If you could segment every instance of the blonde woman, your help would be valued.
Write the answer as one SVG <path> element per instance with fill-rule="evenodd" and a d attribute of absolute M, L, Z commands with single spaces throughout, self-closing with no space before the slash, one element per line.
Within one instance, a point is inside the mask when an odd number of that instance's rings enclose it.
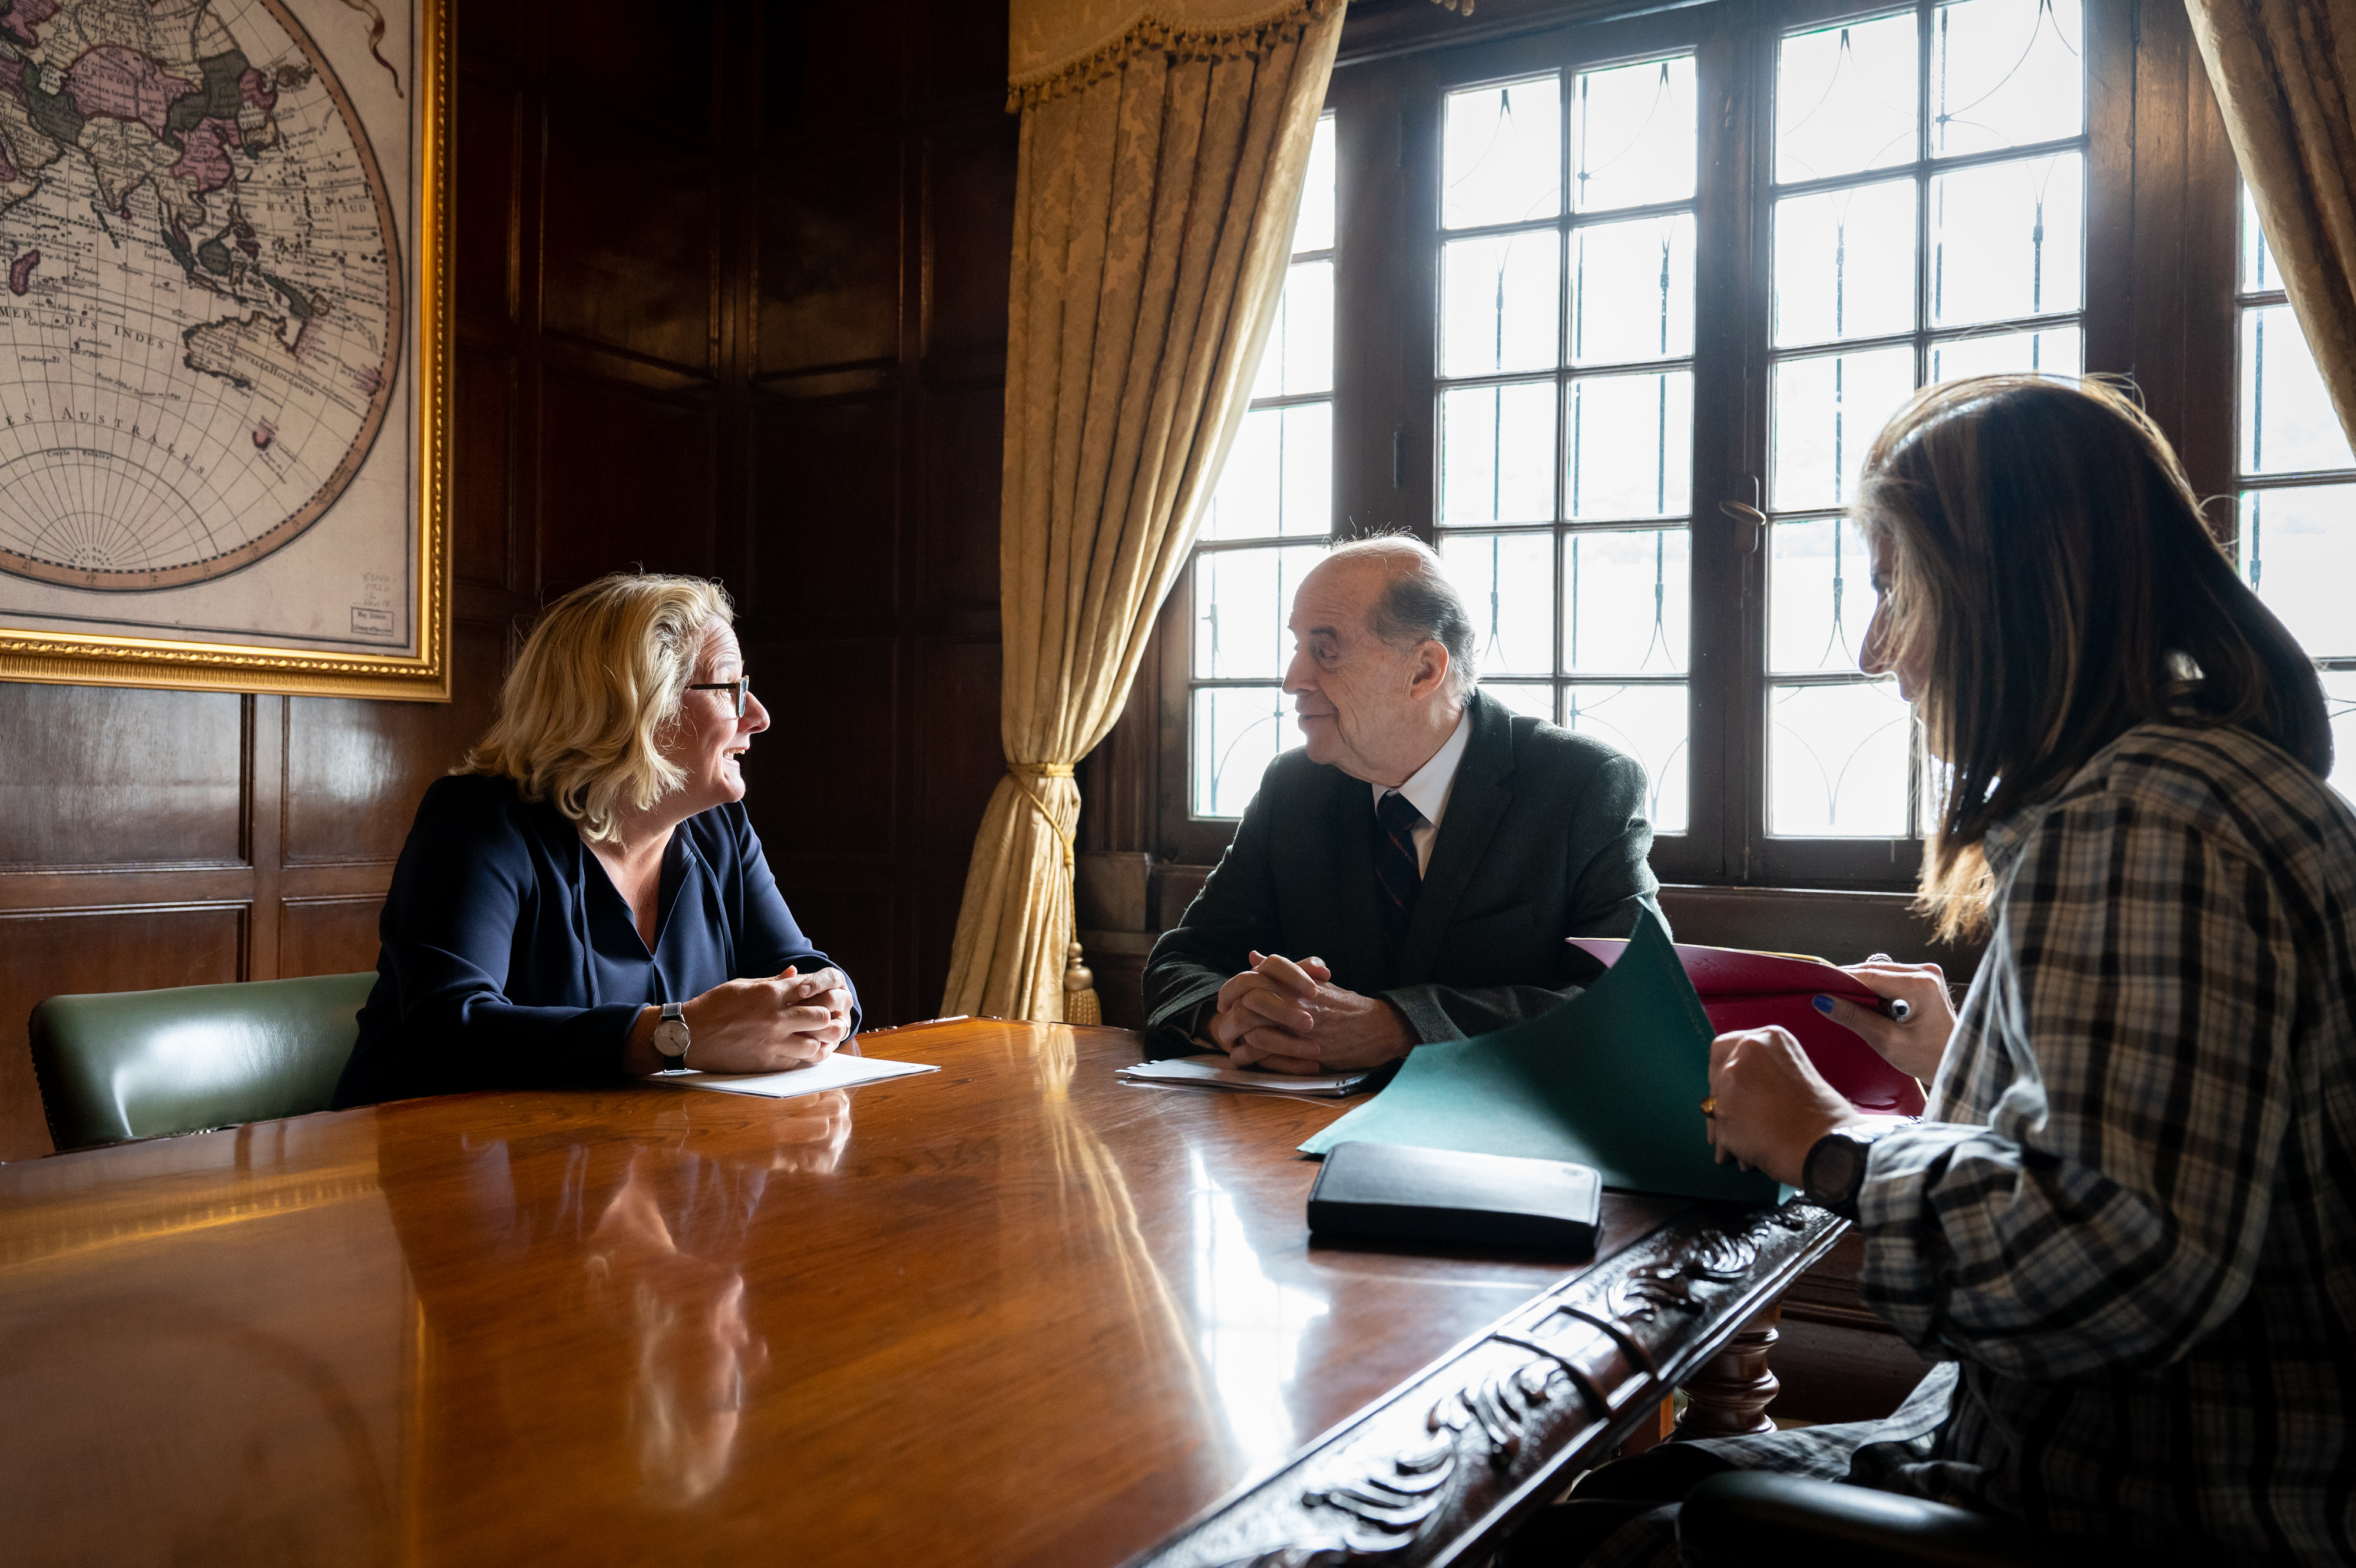
<path fill-rule="evenodd" d="M 401 856 L 380 921 L 379 976 L 337 1095 L 338 1106 L 469 1090 L 599 1084 L 669 1069 L 770 1072 L 820 1061 L 858 1027 L 851 983 L 803 936 L 780 895 L 744 809 L 743 757 L 769 717 L 749 688 L 726 595 L 714 584 L 685 576 L 614 575 L 568 594 L 541 617 L 506 682 L 496 723 L 456 770 L 429 788 Z"/>

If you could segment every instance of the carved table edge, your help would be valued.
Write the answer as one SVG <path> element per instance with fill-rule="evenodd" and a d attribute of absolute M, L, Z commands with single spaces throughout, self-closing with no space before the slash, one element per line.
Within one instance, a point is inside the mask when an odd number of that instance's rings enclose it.
<path fill-rule="evenodd" d="M 1831 1213 L 1796 1200 L 1771 1209 L 1697 1203 L 1611 1257 L 1534 1296 L 1313 1442 L 1269 1475 L 1246 1485 L 1154 1546 L 1130 1558 L 1122 1568 L 1331 1568 L 1344 1563 L 1447 1564 L 1481 1552 L 1520 1517 L 1551 1498 L 1569 1463 L 1632 1428 L 1831 1247 L 1848 1227 Z"/>

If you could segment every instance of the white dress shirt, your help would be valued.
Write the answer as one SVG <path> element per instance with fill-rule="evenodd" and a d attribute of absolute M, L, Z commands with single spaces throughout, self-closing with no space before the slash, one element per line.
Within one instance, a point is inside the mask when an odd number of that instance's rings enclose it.
<path fill-rule="evenodd" d="M 1437 752 L 1414 774 L 1397 789 L 1421 814 L 1425 822 L 1411 832 L 1418 856 L 1419 876 L 1427 870 L 1439 827 L 1452 790 L 1453 780 L 1470 737 L 1469 710 Z M 1376 809 L 1391 789 L 1378 784 L 1369 784 Z"/>

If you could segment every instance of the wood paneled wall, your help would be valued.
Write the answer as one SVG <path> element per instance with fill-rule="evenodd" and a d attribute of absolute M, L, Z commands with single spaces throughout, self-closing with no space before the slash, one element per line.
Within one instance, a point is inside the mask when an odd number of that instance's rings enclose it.
<path fill-rule="evenodd" d="M 464 0 L 457 7 L 455 700 L 445 705 L 0 685 L 0 1159 L 46 1153 L 24 1022 L 45 995 L 352 971 L 374 966 L 376 913 L 419 797 L 485 725 L 516 629 L 553 593 L 628 566 L 716 575 L 738 598 L 749 667 L 776 722 L 748 758 L 752 813 L 797 916 L 859 981 L 871 1021 L 905 1022 L 937 1007 L 971 835 L 1000 769 L 996 526 L 1015 124 L 1002 110 L 1006 9 L 991 0 L 868 0 L 856 6 L 668 0 L 655 27 L 641 5 L 540 0 Z"/>

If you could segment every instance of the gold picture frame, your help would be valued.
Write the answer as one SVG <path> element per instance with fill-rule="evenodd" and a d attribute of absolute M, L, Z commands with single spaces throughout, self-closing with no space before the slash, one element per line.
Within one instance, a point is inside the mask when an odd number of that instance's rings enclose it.
<path fill-rule="evenodd" d="M 0 173 L 35 184 L 0 216 L 0 681 L 447 702 L 451 687 L 450 405 L 453 0 L 252 0 L 236 14 L 247 36 L 194 29 L 193 61 L 92 49 L 66 69 L 40 60 L 37 35 L 13 89 L 0 77 L 0 154 L 59 147 L 46 166 L 0 155 Z M 66 386 L 5 374 L 10 329 L 66 345 Z M 387 286 L 344 299 L 310 281 L 332 264 Z M 161 137 L 147 177 L 113 153 L 106 135 L 133 140 Z M 39 247 L 45 220 L 63 241 L 48 276 Z M 353 233 L 389 234 L 385 252 L 350 252 Z M 278 189 L 260 188 L 273 156 L 288 161 Z M 189 299 L 209 320 L 169 317 L 169 306 Z M 82 213 L 77 178 L 96 191 Z M 309 273 L 275 259 L 309 256 Z"/>

